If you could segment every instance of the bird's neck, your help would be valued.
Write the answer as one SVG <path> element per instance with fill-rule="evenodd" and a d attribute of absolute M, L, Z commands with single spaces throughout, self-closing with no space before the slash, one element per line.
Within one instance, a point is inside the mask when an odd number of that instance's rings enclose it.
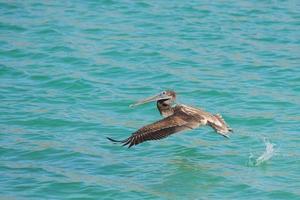
<path fill-rule="evenodd" d="M 158 101 L 157 103 L 157 107 L 159 111 L 162 116 L 167 117 L 173 114 L 174 112 L 174 110 L 171 104 L 164 101 Z"/>

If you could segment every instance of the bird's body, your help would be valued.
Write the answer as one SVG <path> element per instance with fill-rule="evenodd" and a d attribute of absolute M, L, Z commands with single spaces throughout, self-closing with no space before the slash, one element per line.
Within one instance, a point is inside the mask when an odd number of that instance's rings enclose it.
<path fill-rule="evenodd" d="M 228 138 L 228 133 L 233 130 L 226 124 L 221 115 L 213 115 L 209 113 L 202 110 L 185 105 L 179 104 L 172 106 L 176 96 L 175 92 L 171 91 L 164 91 L 158 95 L 147 99 L 137 103 L 137 105 L 151 101 L 157 100 L 157 107 L 161 115 L 165 117 L 165 118 L 151 124 L 145 126 L 134 132 L 131 136 L 124 140 L 120 141 L 109 138 L 108 139 L 114 142 L 120 142 L 129 147 L 136 145 L 145 141 L 152 140 L 158 140 L 166 137 L 172 134 L 185 130 L 194 129 L 204 125 L 208 125 L 212 127 L 216 132 Z"/>

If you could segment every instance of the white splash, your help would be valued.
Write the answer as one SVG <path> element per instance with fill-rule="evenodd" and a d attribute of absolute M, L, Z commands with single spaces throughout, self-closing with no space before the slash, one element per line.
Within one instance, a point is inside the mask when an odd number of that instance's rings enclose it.
<path fill-rule="evenodd" d="M 254 158 L 252 157 L 254 157 L 252 153 L 250 153 L 249 160 L 248 164 L 252 166 L 258 166 L 265 162 L 269 160 L 273 157 L 275 153 L 275 149 L 274 148 L 275 144 L 273 144 L 270 142 L 265 138 L 264 139 L 264 143 L 266 147 L 265 150 L 258 158 L 254 160 Z"/>

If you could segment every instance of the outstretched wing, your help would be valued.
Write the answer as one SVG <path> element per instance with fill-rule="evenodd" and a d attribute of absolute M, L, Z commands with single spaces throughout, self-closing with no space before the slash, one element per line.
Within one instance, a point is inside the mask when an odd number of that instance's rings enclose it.
<path fill-rule="evenodd" d="M 141 128 L 135 132 L 128 138 L 122 141 L 120 141 L 109 138 L 108 139 L 114 142 L 118 142 L 123 143 L 123 147 L 124 146 L 128 145 L 129 148 L 134 145 L 136 145 L 149 140 L 157 140 L 162 139 L 168 136 L 177 132 L 197 127 L 198 123 L 193 119 L 189 116 L 182 112 L 176 112 L 174 114 L 163 119 Z"/>

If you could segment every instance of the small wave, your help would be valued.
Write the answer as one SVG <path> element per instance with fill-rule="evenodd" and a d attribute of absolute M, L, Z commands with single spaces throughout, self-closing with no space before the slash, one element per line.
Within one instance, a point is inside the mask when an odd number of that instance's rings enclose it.
<path fill-rule="evenodd" d="M 264 137 L 265 150 L 260 156 L 255 159 L 254 155 L 251 152 L 250 154 L 248 164 L 251 166 L 258 166 L 265 162 L 269 160 L 274 156 L 275 151 L 274 146 L 276 145 L 272 143 L 265 138 Z"/>

